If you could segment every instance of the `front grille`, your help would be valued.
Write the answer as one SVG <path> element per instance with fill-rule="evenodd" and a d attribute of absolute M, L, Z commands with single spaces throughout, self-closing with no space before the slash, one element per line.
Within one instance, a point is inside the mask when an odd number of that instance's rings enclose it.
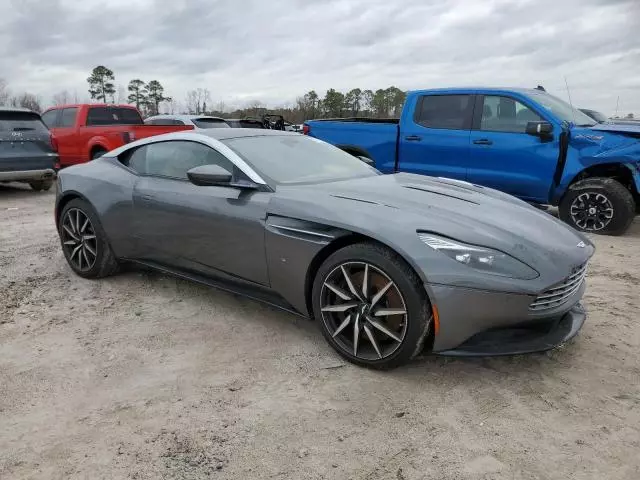
<path fill-rule="evenodd" d="M 566 302 L 581 286 L 585 278 L 587 269 L 587 263 L 573 269 L 572 274 L 562 282 L 544 292 L 536 298 L 534 302 L 530 305 L 529 310 L 537 312 L 555 308 Z"/>

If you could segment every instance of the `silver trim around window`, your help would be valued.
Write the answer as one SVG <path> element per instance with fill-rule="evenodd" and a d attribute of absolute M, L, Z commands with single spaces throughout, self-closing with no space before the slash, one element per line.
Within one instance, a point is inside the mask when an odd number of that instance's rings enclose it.
<path fill-rule="evenodd" d="M 252 181 L 257 184 L 263 185 L 267 184 L 253 168 L 248 165 L 243 159 L 230 148 L 218 140 L 197 133 L 192 130 L 159 135 L 138 140 L 111 151 L 103 155 L 102 158 L 109 158 L 116 157 L 131 149 L 155 143 L 171 141 L 189 141 L 203 144 L 212 148 L 225 157 L 246 175 Z"/>

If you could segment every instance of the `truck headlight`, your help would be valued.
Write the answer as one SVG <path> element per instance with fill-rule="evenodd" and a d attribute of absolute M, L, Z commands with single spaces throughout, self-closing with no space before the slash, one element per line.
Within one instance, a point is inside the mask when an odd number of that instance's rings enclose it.
<path fill-rule="evenodd" d="M 530 280 L 538 277 L 539 273 L 524 263 L 502 252 L 488 248 L 467 244 L 431 234 L 418 232 L 418 235 L 421 241 L 433 249 L 439 251 L 454 260 L 469 267 L 482 272 L 506 277 Z"/>

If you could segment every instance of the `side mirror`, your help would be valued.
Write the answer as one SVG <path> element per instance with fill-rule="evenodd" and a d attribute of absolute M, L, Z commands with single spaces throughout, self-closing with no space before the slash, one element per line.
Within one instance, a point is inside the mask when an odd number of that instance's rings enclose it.
<path fill-rule="evenodd" d="M 553 126 L 551 123 L 543 121 L 539 122 L 529 122 L 527 123 L 525 132 L 530 135 L 542 137 L 547 137 L 551 135 L 553 131 Z"/>
<path fill-rule="evenodd" d="M 231 186 L 232 174 L 231 172 L 221 166 L 209 164 L 211 165 L 202 165 L 191 169 L 187 171 L 187 177 L 194 185 L 201 186 Z"/>
<path fill-rule="evenodd" d="M 370 158 L 363 156 L 356 156 L 365 163 L 373 167 L 375 166 L 375 161 Z"/>

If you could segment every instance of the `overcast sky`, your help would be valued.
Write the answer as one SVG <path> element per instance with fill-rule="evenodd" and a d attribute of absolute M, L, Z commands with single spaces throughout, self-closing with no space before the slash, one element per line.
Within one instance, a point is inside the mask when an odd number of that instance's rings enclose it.
<path fill-rule="evenodd" d="M 224 100 L 229 105 L 242 105 L 257 99 L 271 106 L 293 103 L 296 97 L 314 88 L 322 96 L 327 89 L 384 88 L 393 84 L 403 89 L 472 85 L 533 87 L 540 84 L 566 100 L 565 75 L 575 104 L 613 114 L 619 97 L 620 113 L 640 112 L 640 0 L 533 0 L 529 1 L 451 0 L 109 0 L 0 0 L 0 74 L 14 92 L 28 91 L 40 95 L 46 104 L 58 90 L 77 91 L 80 98 L 87 97 L 87 78 L 92 68 L 100 63 L 114 70 L 117 85 L 125 86 L 131 78 L 158 79 L 170 95 L 182 102 L 188 90 L 199 87 L 210 89 L 214 101 Z"/>

